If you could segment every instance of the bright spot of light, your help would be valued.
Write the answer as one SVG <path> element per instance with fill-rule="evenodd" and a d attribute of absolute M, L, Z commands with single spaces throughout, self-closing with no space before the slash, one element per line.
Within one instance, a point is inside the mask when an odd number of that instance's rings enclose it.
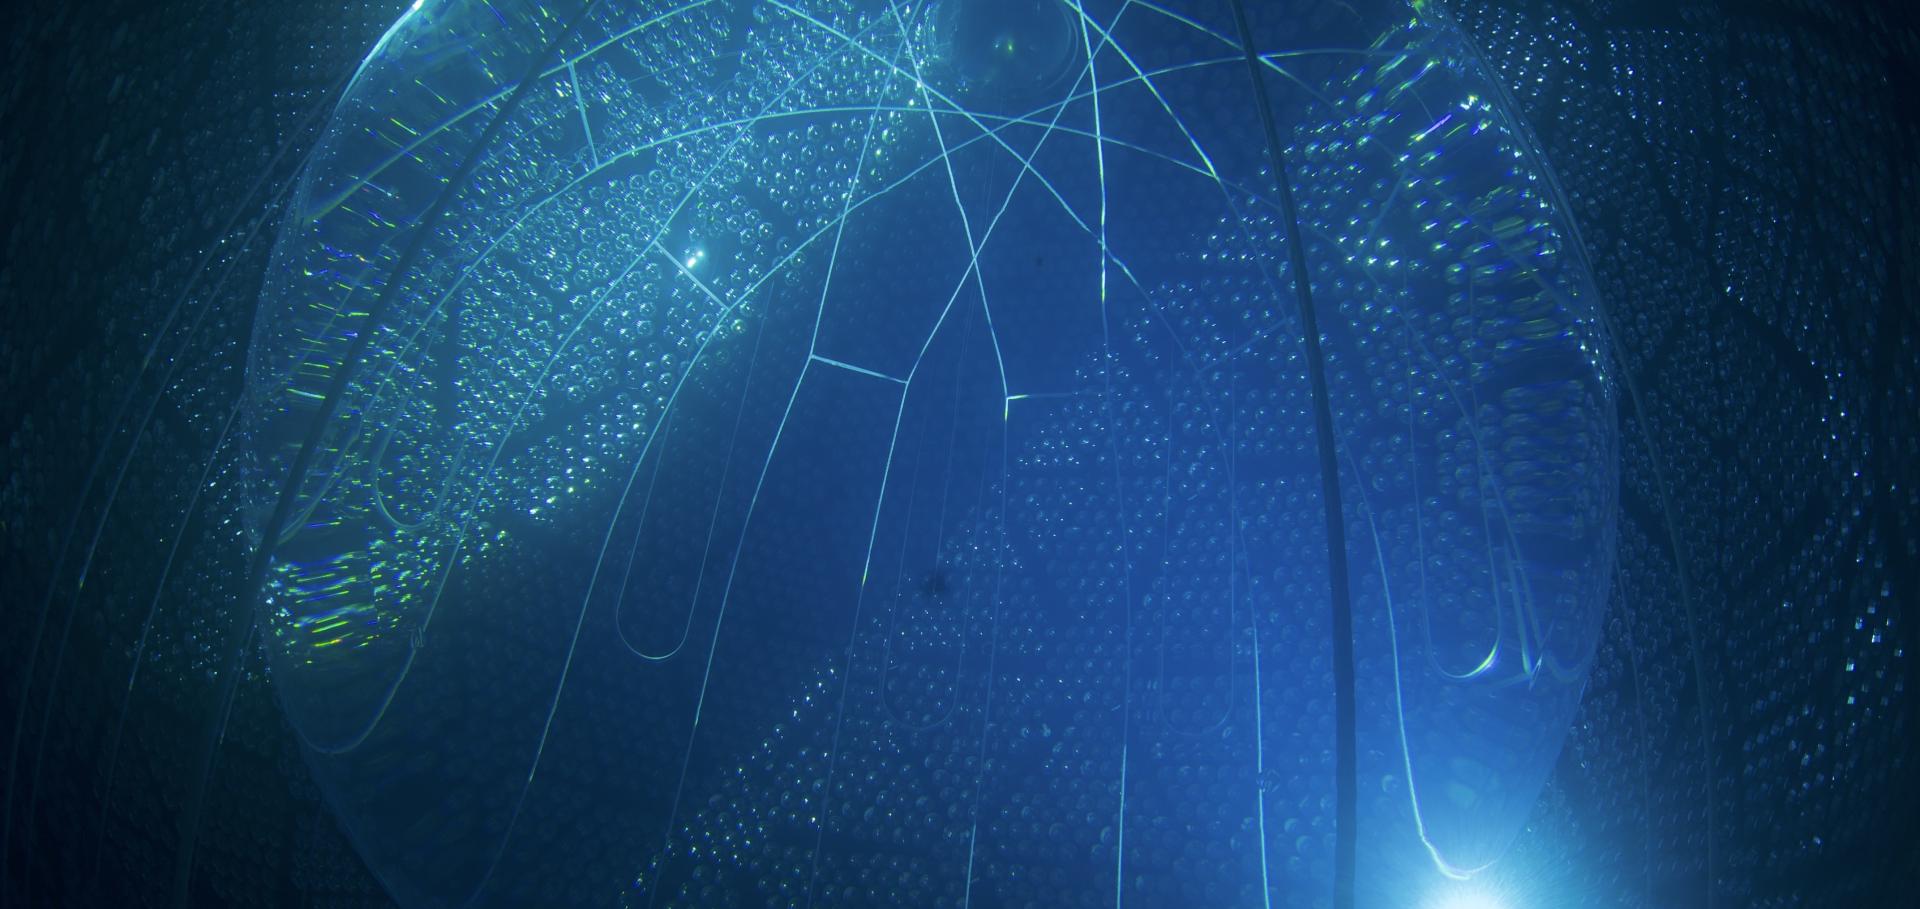
<path fill-rule="evenodd" d="M 1452 890 L 1438 896 L 1427 903 L 1424 909 L 1513 909 L 1507 903 L 1497 897 L 1482 891 L 1468 889 Z"/>

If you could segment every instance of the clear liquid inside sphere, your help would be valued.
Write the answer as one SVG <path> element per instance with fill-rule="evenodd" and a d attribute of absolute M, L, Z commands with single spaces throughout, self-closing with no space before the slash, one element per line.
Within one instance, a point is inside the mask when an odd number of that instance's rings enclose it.
<path fill-rule="evenodd" d="M 1319 316 L 1355 628 L 1363 874 L 1412 867 L 1459 877 L 1494 862 L 1523 827 L 1579 702 L 1611 581 L 1618 447 L 1609 339 L 1573 216 L 1528 130 L 1440 3 L 1249 3 L 1295 217 L 1286 217 L 1230 4 L 859 2 L 570 3 L 426 1 L 408 12 L 368 55 L 306 168 L 276 245 L 249 358 L 249 534 L 274 550 L 259 615 L 276 691 L 342 824 L 405 905 L 756 904 L 813 896 L 850 904 L 924 905 L 1126 894 L 1147 904 L 1220 887 L 1218 904 L 1257 904 L 1258 891 L 1320 893 L 1331 878 L 1333 754 L 1329 563 L 1300 282 Z"/>

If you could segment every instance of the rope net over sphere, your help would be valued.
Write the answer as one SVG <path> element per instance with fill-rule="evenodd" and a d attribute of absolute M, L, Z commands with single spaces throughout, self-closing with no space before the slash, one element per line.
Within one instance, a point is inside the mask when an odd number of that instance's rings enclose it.
<path fill-rule="evenodd" d="M 1258 2 L 1247 10 L 1284 167 L 1275 172 L 1229 2 L 424 1 L 397 21 L 354 76 L 296 190 L 260 301 L 248 370 L 249 530 L 261 548 L 260 628 L 276 689 L 324 791 L 369 863 L 404 905 L 1312 905 L 1331 901 L 1335 772 L 1328 541 L 1309 370 L 1324 371 L 1351 584 L 1360 876 L 1466 876 L 1496 860 L 1525 823 L 1585 685 L 1613 565 L 1618 453 L 1608 333 L 1577 231 L 1531 137 L 1442 5 L 1435 2 Z M 1318 313 L 1320 361 L 1302 343 L 1302 279 Z"/>

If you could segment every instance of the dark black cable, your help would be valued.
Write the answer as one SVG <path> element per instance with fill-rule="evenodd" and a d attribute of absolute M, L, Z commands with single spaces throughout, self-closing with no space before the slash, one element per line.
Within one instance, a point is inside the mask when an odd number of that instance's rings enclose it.
<path fill-rule="evenodd" d="M 1325 511 L 1332 615 L 1336 774 L 1335 866 L 1334 909 L 1352 909 L 1354 900 L 1357 797 L 1355 692 L 1352 616 L 1335 437 L 1303 237 L 1261 68 L 1242 0 L 1230 0 L 1270 154 L 1270 163 L 1287 223 L 1288 250 L 1300 310 L 1313 405 Z"/>

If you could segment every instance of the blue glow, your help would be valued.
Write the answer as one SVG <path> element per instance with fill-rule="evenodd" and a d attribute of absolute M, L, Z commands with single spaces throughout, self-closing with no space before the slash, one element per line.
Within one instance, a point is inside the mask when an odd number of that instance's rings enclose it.
<path fill-rule="evenodd" d="M 1462 879 L 1497 861 L 1525 821 L 1578 703 L 1610 582 L 1617 475 L 1613 389 L 1586 255 L 1528 135 L 1436 5 L 1364 4 L 1265 56 L 1301 219 L 1284 224 L 1249 117 L 1246 63 L 1219 24 L 1147 5 L 701 1 L 631 5 L 448 0 L 409 11 L 369 54 L 304 175 L 276 250 L 249 362 L 252 533 L 280 541 L 262 612 L 276 689 L 328 795 L 369 861 L 407 905 L 531 904 L 556 874 L 579 882 L 581 903 L 618 888 L 660 903 L 759 899 L 766 879 L 802 898 L 860 877 L 835 850 L 866 836 L 912 845 L 916 871 L 879 902 L 1032 898 L 1019 867 L 1056 868 L 1066 889 L 1168 903 L 1189 880 L 1256 879 L 1265 904 L 1322 887 L 1330 875 L 1326 549 L 1287 234 L 1306 244 L 1328 361 L 1354 585 L 1365 869 L 1421 864 Z M 294 455 L 312 437 L 317 457 L 286 526 L 263 526 Z M 1195 831 L 1216 831 L 1217 867 L 1182 858 Z M 562 827 L 611 845 L 581 858 L 555 838 Z"/>

